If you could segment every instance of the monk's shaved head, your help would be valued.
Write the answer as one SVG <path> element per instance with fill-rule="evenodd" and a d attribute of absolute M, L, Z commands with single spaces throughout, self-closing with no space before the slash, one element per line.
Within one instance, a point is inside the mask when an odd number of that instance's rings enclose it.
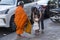
<path fill-rule="evenodd" d="M 24 6 L 24 2 L 23 1 L 19 1 L 18 4 L 19 5 Z"/>

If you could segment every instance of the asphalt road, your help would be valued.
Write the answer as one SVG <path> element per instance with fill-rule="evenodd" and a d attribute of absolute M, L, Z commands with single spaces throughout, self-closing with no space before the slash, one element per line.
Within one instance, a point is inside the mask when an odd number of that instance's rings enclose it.
<path fill-rule="evenodd" d="M 37 37 L 36 37 L 29 39 L 25 39 L 27 38 L 23 39 L 25 38 L 19 39 L 17 40 L 60 40 L 60 23 L 54 23 L 50 20 L 48 19 L 44 21 L 45 29 L 43 34 L 41 34 Z M 15 40 L 16 38 L 16 33 L 14 32 L 6 36 L 1 38 L 1 40 Z M 26 35 L 27 35 L 27 34 L 26 33 Z M 33 35 L 32 34 L 32 36 L 33 36 Z M 29 37 L 29 36 L 28 35 L 28 37 Z"/>
<path fill-rule="evenodd" d="M 13 32 L 11 30 L 7 28 L 1 27 L 0 30 L 0 38 L 1 38 Z"/>

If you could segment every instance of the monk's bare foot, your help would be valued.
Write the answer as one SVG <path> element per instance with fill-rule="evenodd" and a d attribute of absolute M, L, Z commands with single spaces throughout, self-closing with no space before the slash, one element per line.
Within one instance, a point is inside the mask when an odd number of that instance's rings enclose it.
<path fill-rule="evenodd" d="M 22 35 L 17 35 L 17 38 L 20 38 L 21 36 Z"/>
<path fill-rule="evenodd" d="M 21 39 L 21 35 L 17 35 L 16 39 L 14 40 L 18 40 Z"/>

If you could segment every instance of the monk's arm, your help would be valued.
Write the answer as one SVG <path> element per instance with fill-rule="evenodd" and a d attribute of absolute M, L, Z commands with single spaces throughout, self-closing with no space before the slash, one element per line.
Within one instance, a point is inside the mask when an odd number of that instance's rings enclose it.
<path fill-rule="evenodd" d="M 27 19 L 28 19 L 26 15 L 24 18 L 23 16 L 23 19 L 20 25 L 21 28 L 25 27 L 26 23 L 27 23 Z"/>

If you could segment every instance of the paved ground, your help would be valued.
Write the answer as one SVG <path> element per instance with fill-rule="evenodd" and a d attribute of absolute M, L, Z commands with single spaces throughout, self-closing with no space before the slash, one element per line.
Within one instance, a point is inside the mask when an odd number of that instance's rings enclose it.
<path fill-rule="evenodd" d="M 0 38 L 1 38 L 13 32 L 10 31 L 10 29 L 2 27 L 0 29 Z"/>
<path fill-rule="evenodd" d="M 44 33 L 45 34 L 39 33 L 41 34 L 37 37 L 32 38 L 28 38 L 18 39 L 21 40 L 60 40 L 60 23 L 54 23 L 52 22 L 48 19 L 44 21 L 45 28 Z M 17 35 L 14 33 L 16 32 L 12 33 L 0 39 L 3 40 L 15 40 Z"/>

